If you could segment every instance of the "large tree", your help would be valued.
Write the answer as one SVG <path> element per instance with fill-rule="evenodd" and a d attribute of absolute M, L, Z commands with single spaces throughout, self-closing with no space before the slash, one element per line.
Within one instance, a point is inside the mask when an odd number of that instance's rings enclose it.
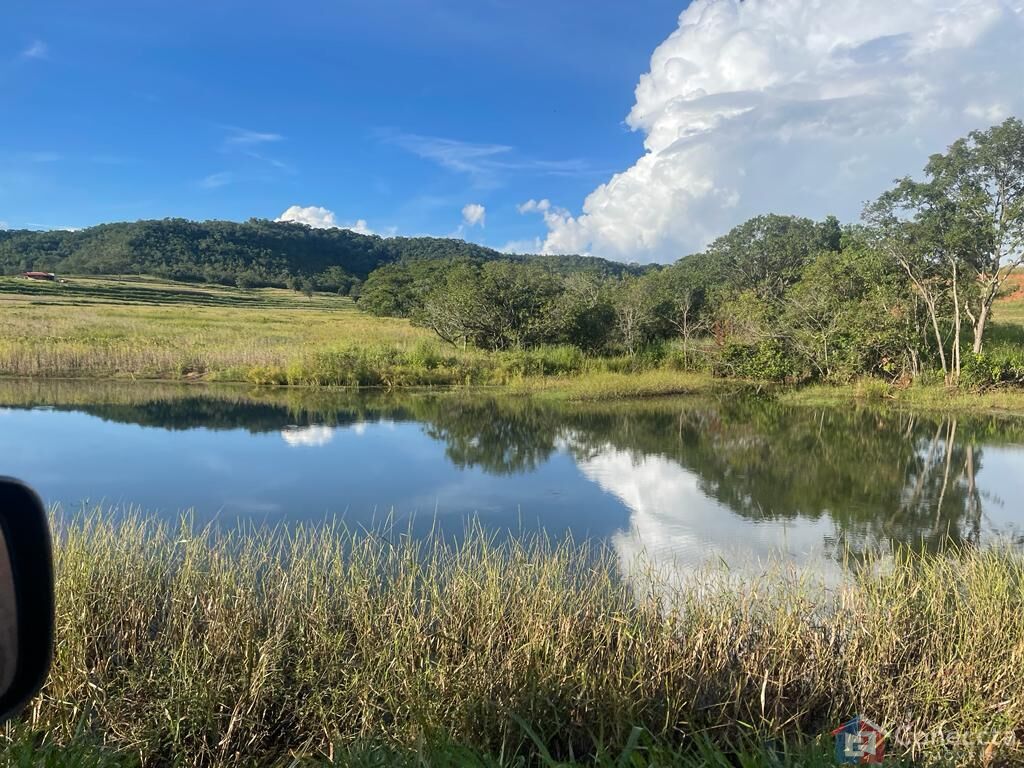
<path fill-rule="evenodd" d="M 933 154 L 925 170 L 928 180 L 923 191 L 934 207 L 945 207 L 955 212 L 950 221 L 948 244 L 971 271 L 978 288 L 963 304 L 962 310 L 969 319 L 973 330 L 973 352 L 981 352 L 993 305 L 1003 286 L 1015 269 L 1024 263 L 1024 124 L 1018 118 L 1011 118 L 984 131 L 975 131 L 952 144 L 945 154 Z"/>
<path fill-rule="evenodd" d="M 462 264 L 448 270 L 426 295 L 421 309 L 413 316 L 416 321 L 431 328 L 443 339 L 452 343 L 472 344 L 485 349 L 496 350 L 528 347 L 554 340 L 557 333 L 552 323 L 554 304 L 561 292 L 561 282 L 544 267 L 493 260 L 480 266 Z"/>
<path fill-rule="evenodd" d="M 933 154 L 925 168 L 925 181 L 904 178 L 865 210 L 865 218 L 873 225 L 878 246 L 896 260 L 907 275 L 912 287 L 927 309 L 938 355 L 947 382 L 957 381 L 961 366 L 961 327 L 966 318 L 973 336 L 972 352 L 981 353 L 994 303 L 1006 281 L 1024 261 L 1024 124 L 1014 117 L 985 131 L 975 131 L 952 144 L 945 153 Z"/>
<path fill-rule="evenodd" d="M 805 266 L 822 251 L 839 250 L 841 230 L 837 220 L 833 216 L 820 223 L 805 218 L 770 214 L 755 217 L 733 228 L 730 232 L 714 241 L 707 249 L 708 271 L 718 273 L 725 283 L 724 288 L 735 293 L 752 290 L 761 298 L 771 300 L 778 299 L 788 287 L 798 280 Z"/>
<path fill-rule="evenodd" d="M 864 217 L 871 226 L 871 236 L 874 247 L 889 257 L 906 275 L 911 289 L 926 308 L 934 346 L 946 383 L 954 383 L 959 377 L 961 361 L 961 318 L 964 294 L 970 292 L 970 259 L 965 259 L 966 240 L 961 236 L 963 226 L 956 208 L 936 194 L 931 185 L 905 178 L 865 208 Z"/>

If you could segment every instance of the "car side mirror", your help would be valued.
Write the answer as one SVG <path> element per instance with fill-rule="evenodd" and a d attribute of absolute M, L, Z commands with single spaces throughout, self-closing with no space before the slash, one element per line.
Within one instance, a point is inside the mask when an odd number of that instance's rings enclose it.
<path fill-rule="evenodd" d="M 16 480 L 0 477 L 0 723 L 18 713 L 41 688 L 48 674 L 53 654 L 54 586 L 50 533 L 46 513 L 38 496 L 27 486 Z"/>

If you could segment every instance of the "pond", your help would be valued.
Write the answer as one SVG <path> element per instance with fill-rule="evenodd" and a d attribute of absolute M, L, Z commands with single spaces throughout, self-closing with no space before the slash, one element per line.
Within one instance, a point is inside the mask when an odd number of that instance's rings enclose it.
<path fill-rule="evenodd" d="M 391 525 L 421 536 L 432 528 L 456 535 L 472 521 L 499 535 L 544 534 L 610 544 L 625 563 L 641 556 L 690 568 L 713 560 L 740 567 L 774 560 L 835 565 L 843 558 L 906 543 L 937 549 L 950 543 L 1021 539 L 1024 525 L 1024 421 L 994 417 L 954 418 L 892 410 L 793 408 L 766 399 L 739 395 L 568 405 L 466 392 L 365 393 L 225 388 L 191 385 L 0 381 L 0 473 L 24 478 L 64 514 L 95 505 L 172 518 L 189 509 L 200 523 L 308 524 L 338 517 L 351 526 Z"/>

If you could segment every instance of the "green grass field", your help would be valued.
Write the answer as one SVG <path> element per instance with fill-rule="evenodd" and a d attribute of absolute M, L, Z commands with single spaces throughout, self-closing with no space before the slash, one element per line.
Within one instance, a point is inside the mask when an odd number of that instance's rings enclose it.
<path fill-rule="evenodd" d="M 997 323 L 1005 325 L 1024 327 L 1024 298 L 998 302 L 997 304 L 994 316 Z"/>
<path fill-rule="evenodd" d="M 999 310 L 996 319 L 1002 322 L 1024 325 L 1024 272 L 1019 270 L 1011 275 L 1004 286 L 1002 297 L 998 299 L 996 305 Z"/>
<path fill-rule="evenodd" d="M 308 298 L 293 291 L 275 289 L 243 290 L 212 286 L 189 286 L 146 279 L 69 278 L 66 283 L 36 283 L 17 278 L 0 278 L 0 374 L 19 376 L 169 378 L 206 378 L 245 381 L 258 376 L 260 371 L 284 370 L 311 353 L 354 345 L 405 348 L 430 340 L 430 334 L 403 321 L 371 317 L 358 312 L 350 299 L 323 294 Z"/>
<path fill-rule="evenodd" d="M 903 733 L 890 744 L 893 757 L 913 753 L 924 766 L 945 757 L 957 765 L 1008 765 L 1022 754 L 1012 735 L 1024 722 L 1024 562 L 1016 552 L 996 550 L 898 556 L 852 570 L 848 587 L 828 589 L 809 574 L 780 569 L 750 582 L 715 568 L 671 586 L 655 572 L 621 569 L 613 551 L 539 539 L 501 544 L 472 527 L 460 545 L 435 538 L 417 543 L 395 531 L 360 532 L 329 528 L 247 532 L 242 536 L 101 515 L 57 526 L 57 656 L 48 684 L 0 745 L 0 755 L 17 764 L 42 764 L 70 744 L 103 765 L 407 765 L 828 765 L 828 731 L 858 712 Z M 969 745 L 934 741 L 941 734 L 959 734 Z M 744 758 L 732 753 L 737 744 L 754 745 Z M 802 744 L 789 758 L 775 752 Z"/>

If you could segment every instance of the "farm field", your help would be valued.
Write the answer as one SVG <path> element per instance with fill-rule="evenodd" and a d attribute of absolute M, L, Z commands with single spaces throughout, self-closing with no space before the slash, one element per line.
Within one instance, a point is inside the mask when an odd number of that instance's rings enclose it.
<path fill-rule="evenodd" d="M 1024 327 L 1024 274 L 1017 274 L 1010 278 L 1010 290 L 1001 299 L 997 300 L 995 307 L 995 319 L 999 324 Z"/>
<path fill-rule="evenodd" d="M 360 312 L 351 298 L 321 293 L 307 295 L 284 289 L 245 290 L 220 286 L 184 284 L 149 278 L 71 277 L 55 283 L 0 277 L 0 376 L 64 378 L 178 380 L 312 386 L 416 386 L 501 385 L 534 377 L 571 376 L 592 372 L 633 373 L 650 367 L 649 361 L 624 357 L 588 357 L 572 346 L 553 346 L 498 352 L 458 348 L 440 341 L 432 332 L 403 319 L 379 317 Z M 652 393 L 689 392 L 695 377 L 688 373 L 678 384 L 661 379 Z"/>
<path fill-rule="evenodd" d="M 404 321 L 371 317 L 358 312 L 351 299 L 325 294 L 305 295 L 282 289 L 243 290 L 209 285 L 196 286 L 142 278 L 69 278 L 62 283 L 31 282 L 18 278 L 0 278 L 0 374 L 17 376 L 171 378 L 205 378 L 242 381 L 258 379 L 261 371 L 284 369 L 315 350 L 336 349 L 347 344 L 382 345 L 404 348 L 429 339 L 431 334 Z"/>

